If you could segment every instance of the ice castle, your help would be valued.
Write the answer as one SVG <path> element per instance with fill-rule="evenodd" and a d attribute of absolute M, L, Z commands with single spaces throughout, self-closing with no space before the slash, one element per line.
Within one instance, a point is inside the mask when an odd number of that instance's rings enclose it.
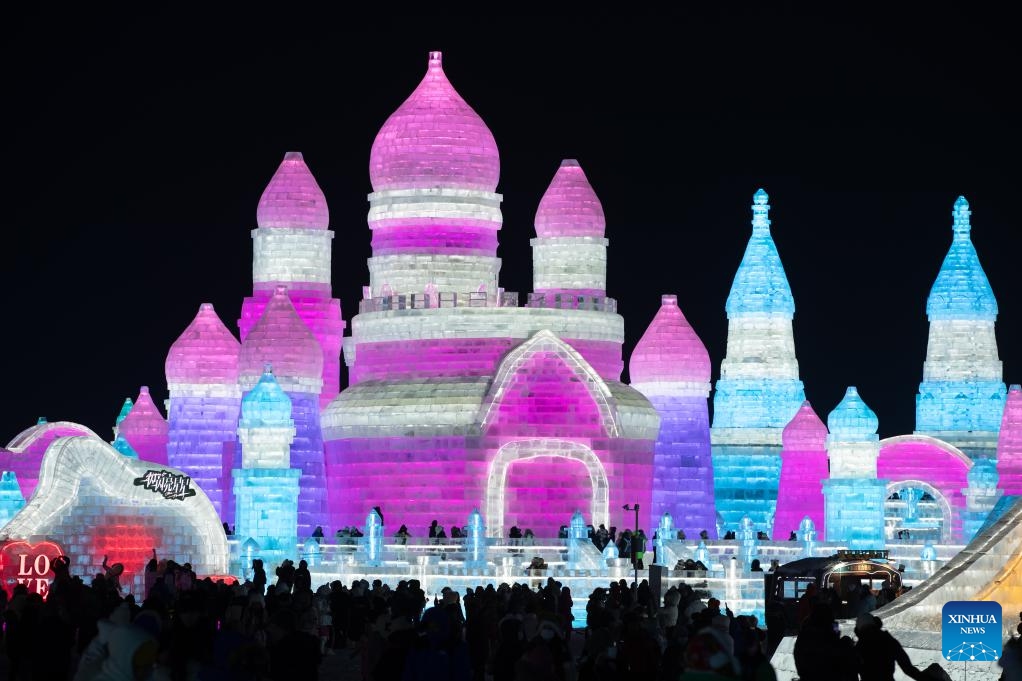
<path fill-rule="evenodd" d="M 931 327 L 917 402 L 917 432 L 880 440 L 877 416 L 853 387 L 824 421 L 806 400 L 792 335 L 796 301 L 771 234 L 769 195 L 761 188 L 752 195 L 751 235 L 725 304 L 729 340 L 710 404 L 712 366 L 708 352 L 673 295 L 667 295 L 629 359 L 630 385 L 622 382 L 624 325 L 607 282 L 608 228 L 599 198 L 577 160 L 562 161 L 535 211 L 532 291 L 523 296 L 500 287 L 497 247 L 502 224 L 499 152 L 490 129 L 447 80 L 439 52 L 433 52 L 421 83 L 381 127 L 371 148 L 368 225 L 372 235 L 368 285 L 348 329 L 331 287 L 332 233 L 326 199 L 300 152 L 287 152 L 256 208 L 252 295 L 244 300 L 236 334 L 204 303 L 166 355 L 167 420 L 144 388 L 118 415 L 114 444 L 121 455 L 182 471 L 204 492 L 222 520 L 236 525 L 240 543 L 250 539 L 266 551 L 291 552 L 315 530 L 361 525 L 372 508 L 379 506 L 389 528 L 403 524 L 421 535 L 434 519 L 444 526 L 460 525 L 478 508 L 489 536 L 505 536 L 512 525 L 553 538 L 578 509 L 588 524 L 630 526 L 626 505 L 639 504 L 647 532 L 667 513 L 686 535 L 761 532 L 783 540 L 808 516 L 826 540 L 877 549 L 903 529 L 944 543 L 966 539 L 979 528 L 1001 494 L 1022 494 L 1022 396 L 1004 385 L 994 332 L 997 304 L 970 237 L 970 208 L 963 196 L 953 204 L 951 245 L 925 305 Z M 96 435 L 77 424 L 43 422 L 19 434 L 0 454 L 6 517 L 14 516 L 34 492 L 43 453 L 58 437 Z M 341 356 L 348 367 L 349 385 L 340 388 Z"/>

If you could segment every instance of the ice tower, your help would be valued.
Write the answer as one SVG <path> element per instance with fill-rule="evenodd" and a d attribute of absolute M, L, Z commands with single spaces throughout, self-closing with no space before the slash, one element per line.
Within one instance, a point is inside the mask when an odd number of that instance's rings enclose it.
<path fill-rule="evenodd" d="M 620 382 L 624 326 L 613 299 L 606 297 L 604 218 L 600 203 L 577 162 L 562 163 L 536 213 L 536 290 L 520 308 L 518 295 L 499 288 L 498 233 L 502 224 L 498 150 L 490 130 L 447 80 L 439 52 L 432 52 L 422 82 L 384 123 L 371 150 L 368 224 L 373 234 L 369 284 L 343 347 L 351 383 L 323 412 L 332 525 L 360 525 L 371 507 L 381 505 L 388 519 L 424 530 L 434 518 L 444 525 L 461 524 L 474 508 L 482 509 L 490 535 L 501 535 L 512 523 L 552 537 L 581 508 L 587 522 L 623 525 L 621 507 L 626 503 L 651 504 L 653 444 L 660 419 L 643 395 Z"/>
<path fill-rule="evenodd" d="M 792 531 L 797 531 L 803 519 L 807 516 L 812 519 L 818 534 L 825 535 L 825 502 L 823 494 L 823 481 L 829 476 L 826 443 L 828 430 L 809 402 L 805 401 L 790 423 L 784 429 L 782 434 L 781 469 L 772 539 L 780 541 L 787 540 Z"/>
<path fill-rule="evenodd" d="M 195 317 L 169 350 L 165 364 L 170 399 L 168 412 L 169 438 L 167 453 L 169 465 L 188 474 L 207 495 L 221 517 L 229 523 L 234 518 L 230 479 L 241 397 L 238 369 L 240 344 L 223 323 L 210 303 L 203 303 Z"/>
<path fill-rule="evenodd" d="M 168 432 L 169 426 L 152 400 L 147 386 L 141 386 L 139 395 L 128 414 L 121 422 L 118 428 L 118 435 L 124 438 L 141 460 L 167 465 Z"/>
<path fill-rule="evenodd" d="M 990 458 L 994 456 L 1006 394 L 995 336 L 995 323 L 998 312 L 996 300 L 971 239 L 970 210 L 967 200 L 961 196 L 955 202 L 953 212 L 953 241 L 927 300 L 927 313 L 930 325 L 926 359 L 916 404 L 916 432 L 939 438 L 963 450 L 973 458 Z"/>
<path fill-rule="evenodd" d="M 742 516 L 748 515 L 759 531 L 769 531 L 772 526 L 777 495 L 782 431 L 795 415 L 805 398 L 795 353 L 792 329 L 794 299 L 770 231 L 768 194 L 760 188 L 754 195 L 752 233 L 726 303 L 728 322 L 727 350 L 714 396 L 714 417 L 711 435 L 717 508 L 729 529 L 735 529 Z"/>
<path fill-rule="evenodd" d="M 339 300 L 331 297 L 331 244 L 334 234 L 329 228 L 329 213 L 324 195 L 299 152 L 288 152 L 260 198 L 257 210 L 257 229 L 253 231 L 253 295 L 244 300 L 239 324 L 241 340 L 245 340 L 260 318 L 276 287 L 284 286 L 298 315 L 315 336 L 322 353 L 321 391 L 317 398 L 322 408 L 339 392 L 341 340 L 345 324 L 342 318 Z"/>
<path fill-rule="evenodd" d="M 999 487 L 1008 495 L 1022 495 L 1022 386 L 1014 383 L 1008 393 L 1000 430 L 997 451 L 997 471 L 999 475 Z"/>
<path fill-rule="evenodd" d="M 883 549 L 885 545 L 885 529 L 884 504 L 886 497 L 886 481 L 877 479 L 877 461 L 880 451 L 877 416 L 862 400 L 855 387 L 849 387 L 843 399 L 828 416 L 829 433 L 826 443 L 830 464 L 830 476 L 823 484 L 826 512 L 826 541 L 846 542 L 850 549 Z"/>
<path fill-rule="evenodd" d="M 268 365 L 259 380 L 241 402 L 241 414 L 237 433 L 242 447 L 241 468 L 233 470 L 233 483 L 236 502 L 235 533 L 241 543 L 253 538 L 260 548 L 259 556 L 266 560 L 268 568 L 285 558 L 293 558 L 296 552 L 298 529 L 298 507 L 300 470 L 291 467 L 291 444 L 296 435 L 295 422 L 291 419 L 292 403 L 273 376 L 271 369 Z"/>
<path fill-rule="evenodd" d="M 243 391 L 251 390 L 262 378 L 266 364 L 272 365 L 277 383 L 289 398 L 296 433 L 290 449 L 291 465 L 301 471 L 301 482 L 298 506 L 298 529 L 301 537 L 308 537 L 318 525 L 327 526 L 326 484 L 323 460 L 323 443 L 320 422 L 319 396 L 322 386 L 323 353 L 315 337 L 297 313 L 284 287 L 277 286 L 262 316 L 242 342 L 239 359 L 239 382 Z"/>
<path fill-rule="evenodd" d="M 631 386 L 647 397 L 660 414 L 661 424 L 655 448 L 653 491 L 651 514 L 657 519 L 665 512 L 670 513 L 676 526 L 690 537 L 697 537 L 702 530 L 716 534 L 716 518 L 707 398 L 710 390 L 710 359 L 707 350 L 678 307 L 676 295 L 663 295 L 661 307 L 633 351 L 629 365 Z"/>

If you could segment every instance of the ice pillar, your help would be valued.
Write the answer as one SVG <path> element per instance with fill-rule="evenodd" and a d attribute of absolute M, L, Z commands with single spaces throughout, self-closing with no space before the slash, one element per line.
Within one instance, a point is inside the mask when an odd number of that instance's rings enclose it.
<path fill-rule="evenodd" d="M 776 510 L 772 536 L 774 540 L 787 540 L 791 532 L 796 531 L 804 517 L 810 517 L 820 533 L 825 532 L 825 503 L 822 486 L 829 473 L 826 447 L 827 429 L 807 400 L 792 420 L 785 428 L 782 435 L 781 469 Z"/>
<path fill-rule="evenodd" d="M 1022 386 L 1013 383 L 1008 393 L 1000 429 L 997 450 L 997 471 L 999 475 L 999 488 L 1009 495 L 1022 495 Z"/>

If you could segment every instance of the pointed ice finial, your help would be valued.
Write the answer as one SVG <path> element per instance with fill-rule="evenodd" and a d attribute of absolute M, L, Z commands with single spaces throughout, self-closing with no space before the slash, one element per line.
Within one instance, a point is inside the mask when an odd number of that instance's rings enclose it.
<path fill-rule="evenodd" d="M 953 231 L 955 235 L 968 236 L 971 230 L 970 219 L 971 212 L 968 201 L 963 196 L 959 196 L 955 202 L 953 212 Z"/>
<path fill-rule="evenodd" d="M 438 68 L 442 68 L 442 51 L 430 51 L 429 56 L 428 67 L 431 69 Z"/>
<path fill-rule="evenodd" d="M 768 201 L 769 197 L 767 193 L 764 189 L 760 188 L 755 193 L 753 197 L 754 202 L 752 206 L 753 214 L 752 224 L 754 233 L 769 230 L 770 222 L 768 215 L 770 208 Z"/>

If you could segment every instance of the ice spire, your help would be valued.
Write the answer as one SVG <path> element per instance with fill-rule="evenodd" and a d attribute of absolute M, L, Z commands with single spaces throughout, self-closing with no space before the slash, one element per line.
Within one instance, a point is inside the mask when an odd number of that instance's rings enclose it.
<path fill-rule="evenodd" d="M 168 424 L 157 408 L 150 395 L 148 386 L 142 386 L 131 410 L 120 424 L 118 434 L 123 437 L 142 460 L 167 465 Z"/>
<path fill-rule="evenodd" d="M 825 444 L 828 434 L 827 428 L 813 409 L 809 401 L 805 401 L 791 421 L 784 429 L 782 435 L 781 469 L 773 534 L 774 540 L 787 540 L 791 531 L 797 530 L 803 518 L 807 516 L 813 520 L 818 531 L 823 534 L 825 526 L 825 502 L 822 489 L 822 481 L 828 477 L 828 458 Z"/>

